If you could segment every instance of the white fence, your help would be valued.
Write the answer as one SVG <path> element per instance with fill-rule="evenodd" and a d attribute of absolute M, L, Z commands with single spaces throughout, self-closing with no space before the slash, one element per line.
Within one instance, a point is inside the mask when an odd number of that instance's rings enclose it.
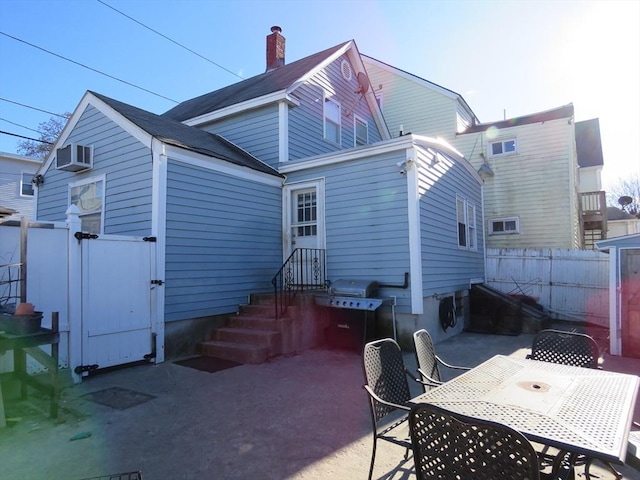
<path fill-rule="evenodd" d="M 537 302 L 551 312 L 555 317 L 567 320 L 584 321 L 604 326 L 609 326 L 609 255 L 598 251 L 586 250 L 528 249 L 505 249 L 487 248 L 486 275 L 487 284 L 505 293 L 525 295 L 535 298 Z"/>

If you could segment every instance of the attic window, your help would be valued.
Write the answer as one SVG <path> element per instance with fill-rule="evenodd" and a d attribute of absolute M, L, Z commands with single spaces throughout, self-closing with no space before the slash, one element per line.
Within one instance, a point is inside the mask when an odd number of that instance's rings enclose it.
<path fill-rule="evenodd" d="M 341 127 L 341 109 L 339 103 L 329 98 L 325 98 L 324 105 L 324 138 L 336 144 L 340 145 Z"/>
<path fill-rule="evenodd" d="M 343 59 L 341 63 L 341 71 L 343 78 L 347 81 L 351 81 L 352 79 L 352 69 L 350 64 L 348 60 L 344 59 Z"/>
<path fill-rule="evenodd" d="M 490 142 L 489 145 L 489 156 L 496 156 L 512 154 L 518 153 L 517 150 L 517 143 L 516 138 L 511 138 L 498 141 Z"/>

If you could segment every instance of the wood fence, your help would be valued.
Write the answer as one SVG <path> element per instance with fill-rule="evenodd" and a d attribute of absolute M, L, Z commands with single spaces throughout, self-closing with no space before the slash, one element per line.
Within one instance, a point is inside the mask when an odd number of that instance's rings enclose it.
<path fill-rule="evenodd" d="M 604 326 L 609 325 L 609 255 L 598 251 L 586 250 L 534 249 L 510 249 L 488 248 L 487 252 L 486 267 L 486 279 L 488 285 L 506 293 L 533 297 L 541 305 L 551 312 L 554 318 L 575 321 L 585 321 Z"/>

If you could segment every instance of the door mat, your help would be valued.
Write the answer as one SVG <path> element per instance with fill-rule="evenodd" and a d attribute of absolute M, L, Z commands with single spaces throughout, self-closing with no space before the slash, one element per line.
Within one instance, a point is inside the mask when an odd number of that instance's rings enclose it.
<path fill-rule="evenodd" d="M 212 373 L 238 366 L 243 364 L 234 361 L 218 358 L 206 356 L 199 356 L 173 362 L 176 364 Z"/>
<path fill-rule="evenodd" d="M 92 401 L 115 409 L 124 410 L 144 403 L 156 397 L 151 395 L 135 391 L 119 387 L 112 387 L 103 390 L 87 394 L 82 396 Z"/>

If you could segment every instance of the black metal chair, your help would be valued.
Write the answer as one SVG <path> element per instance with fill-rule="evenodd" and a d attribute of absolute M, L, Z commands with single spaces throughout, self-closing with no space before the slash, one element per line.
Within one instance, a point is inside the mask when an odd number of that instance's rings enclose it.
<path fill-rule="evenodd" d="M 590 336 L 586 334 L 552 329 L 546 329 L 537 333 L 532 343 L 531 354 L 526 357 L 535 360 L 578 367 L 595 369 L 599 368 L 600 349 L 596 341 Z M 585 465 L 585 478 L 590 479 L 590 467 L 594 459 L 589 457 L 583 457 Z M 608 462 L 602 462 L 609 469 L 617 480 L 623 476 Z M 548 455 L 543 451 L 541 455 L 543 459 Z M 560 454 L 566 456 L 566 451 Z"/>
<path fill-rule="evenodd" d="M 530 442 L 519 432 L 501 424 L 457 414 L 431 404 L 418 404 L 412 408 L 409 415 L 410 435 L 412 442 L 416 475 L 418 480 L 438 479 L 509 480 L 538 480 L 540 476 L 537 455 Z"/>
<path fill-rule="evenodd" d="M 371 414 L 373 426 L 373 447 L 368 479 L 372 478 L 375 461 L 377 442 L 380 439 L 406 448 L 404 459 L 407 460 L 411 444 L 407 427 L 407 414 L 410 408 L 407 404 L 411 398 L 408 381 L 407 372 L 399 345 L 392 339 L 383 339 L 370 342 L 365 345 L 363 355 L 363 363 L 366 382 L 364 387 L 369 396 Z"/>
<path fill-rule="evenodd" d="M 436 354 L 434 345 L 432 339 L 426 330 L 422 329 L 417 331 L 413 334 L 415 349 L 415 353 L 418 370 L 424 387 L 425 392 L 437 385 L 443 383 L 439 368 L 440 365 L 451 369 L 464 370 L 470 370 L 470 368 L 448 364 Z"/>
<path fill-rule="evenodd" d="M 537 333 L 533 340 L 531 352 L 527 357 L 536 360 L 560 364 L 589 368 L 598 368 L 600 353 L 598 345 L 593 338 L 588 335 L 580 333 L 563 331 L 551 329 L 547 329 Z"/>

